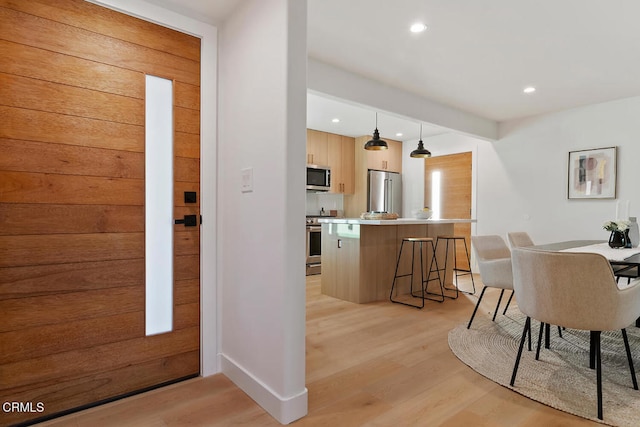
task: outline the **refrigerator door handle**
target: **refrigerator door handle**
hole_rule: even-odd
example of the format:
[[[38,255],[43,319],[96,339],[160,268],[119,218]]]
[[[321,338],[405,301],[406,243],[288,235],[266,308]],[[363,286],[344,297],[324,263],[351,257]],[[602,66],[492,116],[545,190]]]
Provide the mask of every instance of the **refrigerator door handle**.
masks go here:
[[[385,177],[385,179],[383,179],[383,196],[382,205],[383,211],[386,211],[387,209],[387,193],[388,185],[388,181]]]
[[[387,203],[388,203],[387,212],[392,213],[393,207],[394,209],[393,202],[393,181],[394,180],[390,179],[388,180]]]

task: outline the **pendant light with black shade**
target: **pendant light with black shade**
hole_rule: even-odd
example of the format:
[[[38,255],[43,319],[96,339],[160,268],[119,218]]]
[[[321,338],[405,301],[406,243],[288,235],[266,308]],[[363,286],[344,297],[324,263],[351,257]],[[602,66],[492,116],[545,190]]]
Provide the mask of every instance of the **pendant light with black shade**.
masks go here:
[[[422,124],[420,124],[420,138],[417,149],[413,151],[410,153],[410,157],[415,158],[426,158],[431,157],[431,152],[424,148],[424,147],[422,139]]]
[[[379,132],[377,128],[377,111],[375,115],[376,119],[376,127],[373,134],[373,138],[365,144],[364,149],[369,150],[384,150],[388,149],[387,141],[380,139]]]

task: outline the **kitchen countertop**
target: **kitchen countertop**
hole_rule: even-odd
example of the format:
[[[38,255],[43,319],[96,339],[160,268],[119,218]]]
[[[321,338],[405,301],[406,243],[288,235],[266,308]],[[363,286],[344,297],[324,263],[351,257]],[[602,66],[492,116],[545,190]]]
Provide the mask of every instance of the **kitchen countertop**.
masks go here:
[[[318,218],[318,223],[337,224],[348,224],[371,225],[410,225],[433,224],[443,224],[466,223],[475,223],[476,219],[430,219],[408,218],[400,218],[393,220],[373,220],[375,219],[368,220],[357,218],[337,218],[327,217],[327,218]]]

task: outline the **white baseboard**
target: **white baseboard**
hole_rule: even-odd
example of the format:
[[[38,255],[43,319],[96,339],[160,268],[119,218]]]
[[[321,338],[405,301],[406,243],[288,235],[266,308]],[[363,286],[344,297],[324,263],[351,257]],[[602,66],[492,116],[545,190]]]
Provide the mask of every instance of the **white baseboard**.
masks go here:
[[[282,424],[288,424],[306,415],[308,411],[308,391],[306,388],[299,394],[286,398],[280,396],[231,359],[221,354],[220,359],[221,372],[246,393],[273,417]]]

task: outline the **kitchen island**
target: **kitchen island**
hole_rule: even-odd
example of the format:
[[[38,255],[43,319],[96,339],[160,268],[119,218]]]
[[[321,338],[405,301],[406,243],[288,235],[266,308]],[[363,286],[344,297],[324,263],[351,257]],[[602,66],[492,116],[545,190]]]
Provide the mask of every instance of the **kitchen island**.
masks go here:
[[[388,300],[401,243],[404,237],[433,237],[435,242],[437,236],[453,235],[454,223],[470,223],[476,221],[471,219],[427,219],[401,218],[393,220],[369,220],[350,218],[331,219],[323,218],[318,221],[322,226],[322,267],[321,292],[326,295],[356,303],[365,303],[375,301]],[[411,267],[410,246],[405,245],[402,261],[399,268],[399,274],[410,272]],[[435,256],[440,268],[444,268],[445,250],[442,244]],[[416,276],[414,282],[414,289],[419,289],[419,251],[416,247]],[[400,293],[408,293],[410,284],[408,279],[396,284]],[[431,260],[431,249],[425,248],[425,276]],[[447,281],[450,287],[453,269],[451,260],[447,269]],[[454,255],[451,248],[449,257]]]

